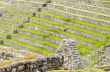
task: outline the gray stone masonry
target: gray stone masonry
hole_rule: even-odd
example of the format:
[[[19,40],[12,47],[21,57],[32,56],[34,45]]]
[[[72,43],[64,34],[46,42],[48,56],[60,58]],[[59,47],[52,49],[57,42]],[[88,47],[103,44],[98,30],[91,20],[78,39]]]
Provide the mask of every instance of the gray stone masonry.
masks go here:
[[[55,11],[55,8],[50,8],[46,11],[50,12],[60,15],[65,16],[69,18],[77,19],[80,20],[92,23],[99,25],[104,26],[110,27],[110,25],[108,21],[98,19],[98,20],[91,17],[88,17],[83,15],[79,15],[72,13],[60,10],[61,9],[56,9]],[[43,11],[44,11],[44,10],[43,9]]]
[[[59,19],[54,18],[50,16],[48,17],[45,15],[41,15],[43,16],[36,14],[36,16],[41,17],[43,17],[44,19],[44,17],[48,19],[48,18],[55,21],[58,20],[56,21],[60,22],[72,25],[77,26],[83,28],[85,28],[95,31],[108,34],[109,32],[110,34],[110,31],[101,29],[93,26],[90,26],[81,24],[77,24],[69,22],[62,20],[62,21]],[[43,8],[42,11],[45,12],[52,12],[52,10],[48,8]]]
[[[76,45],[75,40],[69,39],[63,39],[65,40],[61,43],[60,47],[56,52],[59,56],[63,56],[64,57],[64,61],[63,68],[66,69],[71,69],[69,70],[75,69],[79,69],[84,67],[82,61],[81,61],[79,53],[75,45]]]
[[[96,67],[97,66],[103,66],[110,65],[110,43],[108,44],[103,47],[102,48],[99,53],[100,53],[100,55],[97,61]]]
[[[85,32],[84,31],[79,31],[79,29],[78,30],[73,28],[68,28],[68,30],[67,31],[72,33],[78,34],[83,36],[88,37],[93,39],[95,39],[100,41],[104,41],[106,38],[98,35],[95,35],[91,33]],[[52,17],[48,15],[45,15],[43,14],[43,15],[39,14],[36,13],[37,17],[45,18],[46,19],[54,20],[55,21],[55,18],[54,19],[52,19]],[[57,26],[58,28],[60,28],[60,26]],[[57,21],[58,19],[56,20],[56,22],[59,22]],[[66,23],[62,23],[62,24],[66,24]],[[77,26],[78,24],[76,25],[76,27],[79,27]],[[70,26],[73,26],[74,24]],[[53,27],[55,27],[54,25]],[[46,25],[49,26],[49,25]],[[65,29],[66,27],[64,28]],[[67,24],[69,24],[67,23]],[[63,27],[62,28],[63,28]],[[83,28],[84,29],[84,28]]]
[[[27,60],[21,61],[14,63],[10,64],[12,65],[5,66],[0,68],[0,72],[47,72],[47,70],[56,70],[57,69],[58,70],[61,66],[62,68],[63,60],[61,57],[55,56],[49,56],[47,57],[46,57],[39,59],[28,61]]]
[[[85,12],[87,10],[83,11],[83,9],[81,9],[82,8],[81,5],[78,5],[78,4],[73,4],[75,6],[69,7],[64,5],[59,5],[57,4],[57,5],[56,4],[48,4],[48,7],[55,8],[55,9],[60,9],[60,10],[66,11],[66,12],[74,13],[79,15],[80,14],[80,15],[88,16],[89,17],[97,18],[97,19],[110,20],[110,17],[109,16],[106,16],[100,13],[100,14],[93,13],[93,11],[90,12]],[[79,6],[80,6],[80,7]],[[78,7],[79,7],[79,8]]]

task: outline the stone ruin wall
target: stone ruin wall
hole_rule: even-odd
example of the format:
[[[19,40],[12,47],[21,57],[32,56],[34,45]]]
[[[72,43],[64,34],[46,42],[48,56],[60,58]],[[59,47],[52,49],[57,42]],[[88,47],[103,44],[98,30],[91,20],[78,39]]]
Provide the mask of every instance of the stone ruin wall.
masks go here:
[[[76,47],[76,41],[71,39],[64,39],[64,40],[61,44],[59,50],[58,48],[56,52],[59,56],[63,56],[64,58],[64,63],[62,68],[64,69],[71,70],[80,69],[84,67],[84,66],[81,59],[78,51]]]
[[[30,60],[26,61],[19,61],[21,62],[12,63],[11,65],[5,66],[0,68],[0,72],[45,72],[49,70],[53,70],[66,69],[71,69],[69,70],[75,69],[79,69],[84,67],[82,61],[81,61],[79,53],[76,48],[75,44],[76,44],[74,40],[69,39],[65,39],[60,45],[60,47],[57,51],[56,49],[56,54],[53,56],[49,56],[42,58],[34,60],[28,61]]]
[[[10,65],[0,68],[0,72],[46,72],[48,70],[56,70],[60,69],[60,68],[63,64],[63,58],[56,56],[50,56],[36,60],[26,61],[22,61],[14,63],[13,63]]]

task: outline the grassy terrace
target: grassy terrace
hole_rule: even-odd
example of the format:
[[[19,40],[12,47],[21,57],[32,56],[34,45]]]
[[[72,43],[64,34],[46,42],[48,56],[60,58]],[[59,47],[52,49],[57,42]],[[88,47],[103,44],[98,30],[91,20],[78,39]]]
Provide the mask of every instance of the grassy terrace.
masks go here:
[[[89,47],[82,44],[79,44],[77,45],[78,47],[83,47],[78,50],[81,50],[81,53],[86,51],[86,52],[91,52],[91,49],[90,50],[86,50]],[[20,30],[28,31],[31,32],[42,35],[44,34],[44,37],[46,33],[41,32],[24,28]],[[53,39],[60,40],[61,42],[62,38],[56,37],[56,36],[49,36],[49,37],[52,37]],[[13,41],[13,42],[17,40],[7,40],[12,42]],[[8,30],[13,28],[7,28],[5,27],[5,29],[8,29]],[[46,28],[45,26],[42,26],[43,28]],[[20,44],[19,42],[18,43],[16,42],[14,42],[18,44],[19,43]],[[27,46],[27,44],[23,46]],[[50,29],[50,28],[47,28],[47,29]],[[36,26],[37,24],[35,24]],[[37,52],[39,52],[38,50]],[[33,49],[30,49],[33,50]],[[3,27],[2,28],[3,28]],[[52,28],[51,29],[52,29]],[[32,45],[31,46],[32,46]],[[85,48],[85,49],[84,48]],[[36,51],[36,50],[35,50]]]
[[[27,28],[23,28],[19,30],[23,31],[28,32],[41,36],[45,38],[49,38],[55,40],[62,41],[63,39],[59,37],[55,36],[50,33],[47,33],[37,30],[38,31]]]
[[[17,40],[10,39],[7,41],[14,43],[25,47],[30,50],[34,52],[36,52],[46,55],[53,53],[53,52],[44,48],[31,45]]]
[[[92,39],[84,36],[82,36],[68,32],[65,32],[59,29],[60,30],[55,30],[57,31],[61,34],[65,34],[76,38],[77,40],[77,38],[80,39],[90,42],[97,46],[102,46],[103,44],[103,43],[97,40]],[[63,24],[64,25],[57,23],[59,22],[56,22],[46,19],[41,18],[33,17],[33,19],[39,20],[49,23],[59,26],[66,26]]]
[[[32,42],[37,42],[41,44],[45,45],[55,48],[59,47],[58,46],[58,45],[48,41],[41,39],[33,38],[33,37],[21,34],[13,34],[12,37],[13,35],[16,36],[29,40],[34,41]]]
[[[50,54],[54,53],[53,52],[42,47],[34,46],[30,44],[27,44],[27,43],[16,40],[12,39],[6,39],[0,38],[1,39],[2,39],[6,41],[16,45],[16,44],[24,47],[34,52],[38,52],[38,53],[46,55]],[[9,33],[4,33],[6,35]],[[6,45],[7,45],[7,44],[6,43]]]
[[[98,25],[93,23],[88,22],[75,19],[73,19],[63,16],[56,14],[55,14],[48,12],[36,12],[39,14],[52,16],[52,17],[56,18],[70,22],[76,23],[79,24],[88,26],[93,27],[94,27],[104,30],[110,31],[110,28],[105,26]]]
[[[7,27],[11,26],[9,27],[13,28],[19,28],[23,25],[16,24],[9,22],[0,21],[0,25]]]
[[[11,12],[7,12],[4,14],[11,15],[17,16],[20,17],[18,16],[25,17],[31,17],[29,15],[19,14],[15,14]]]
[[[29,23],[25,23],[29,25],[27,26],[31,26],[31,25],[36,27],[41,28],[45,30],[54,32],[58,32],[58,33],[60,32],[56,30],[56,31],[51,27],[45,26],[44,25],[31,22]],[[84,52],[91,53],[92,52],[92,48],[91,50],[88,46],[78,43],[77,46],[80,52],[80,54],[81,52],[83,57],[85,55],[83,54]],[[57,37],[52,35],[52,37],[51,36],[50,34],[48,37],[48,38],[52,38],[52,39],[62,41],[62,38],[61,37]],[[30,31],[33,33],[38,34],[40,32],[41,34],[41,31],[37,31],[33,30],[35,31],[28,29],[27,29],[30,33]],[[44,34],[48,34],[46,33],[42,32]],[[23,29],[25,31],[26,29]],[[21,29],[21,30],[22,30],[22,29]]]
[[[110,32],[110,21],[102,19],[95,18],[87,16],[76,14],[68,12],[63,11],[58,9],[54,9],[49,7],[45,7],[48,9],[53,11],[55,11],[53,12],[39,12],[35,9],[32,10],[31,8],[30,10],[23,8],[9,7],[4,9],[7,10],[7,15],[12,15],[19,18],[13,18],[2,17],[6,22],[1,21],[0,23],[2,24],[14,26],[18,26],[21,24],[18,24],[19,22],[23,24],[24,28],[22,28],[18,29],[18,33],[20,31],[28,32],[26,33],[32,33],[40,36],[44,38],[43,39],[39,39],[30,35],[22,34],[24,33],[11,34],[12,36],[16,36],[20,38],[22,38],[45,45],[55,48],[55,49],[58,48],[58,44],[53,43],[48,40],[46,40],[46,38],[61,42],[64,39],[59,36],[52,35],[51,31],[52,32],[55,33],[69,36],[79,40],[82,40],[87,43],[91,43],[93,46],[94,47],[100,47],[110,42],[110,34],[105,33],[100,31],[98,33],[96,30],[86,29],[85,28],[73,25],[72,25],[65,23],[58,22],[51,19],[48,19],[40,17],[33,17],[33,13],[35,13],[41,15],[47,15],[57,19],[62,20],[69,22],[75,23],[75,24],[87,26],[99,29]],[[54,53],[54,52],[42,47],[35,46],[30,44],[26,42],[23,42],[17,39],[2,39],[7,41],[9,41],[8,42],[16,44],[24,47],[35,52],[37,52],[46,55]],[[56,30],[55,26],[60,27],[73,29],[73,30],[82,32],[86,33],[95,37],[100,37],[105,39],[106,40],[102,41],[81,35],[75,33],[67,32],[63,32],[65,31],[59,28],[57,29]],[[86,53],[91,53],[93,52],[93,48],[79,42],[78,44],[77,42],[77,46],[82,57],[85,56]],[[53,4],[53,5],[60,6],[64,6],[64,8],[68,8],[73,9],[77,11],[93,14],[98,15],[109,17],[110,17],[110,15],[104,13],[94,12],[96,11],[91,11],[75,8],[70,7],[62,5],[57,4]],[[106,22],[109,26],[101,25],[93,23],[92,23],[85,21],[78,20],[77,18],[87,18],[96,21]],[[28,17],[33,20],[37,20],[42,22],[42,24],[35,22],[25,22],[24,20],[20,19],[20,17]],[[72,15],[78,17],[75,19],[76,18],[71,18],[63,16],[59,14],[55,14],[55,13],[54,12],[57,12],[61,13],[66,14]],[[9,28],[4,26],[0,26],[0,29],[7,30],[12,30],[16,28]],[[25,27],[25,25],[31,27],[31,26],[42,29],[42,30],[41,30],[37,30],[27,27]],[[52,25],[53,26],[47,26],[44,24],[43,26],[43,23],[48,23]],[[92,5],[88,5],[86,6],[91,6],[95,7]],[[48,31],[46,32],[41,31],[43,30]],[[6,35],[9,33],[3,33]],[[34,2],[28,1],[32,3]],[[78,5],[82,5],[84,4],[80,4]],[[99,6],[94,6],[97,7]],[[104,8],[107,9],[109,8]],[[25,2],[24,0],[23,2]],[[41,2],[40,4],[42,4]],[[101,8],[103,8],[102,6]],[[66,3],[66,0],[65,1]]]
[[[62,13],[68,15],[72,15],[70,16],[76,17],[76,19],[80,18],[84,19],[82,18],[86,19],[90,19],[94,21],[105,22],[106,24],[105,25],[101,24],[99,25],[110,27],[110,21],[105,20],[96,18],[91,17],[79,14],[75,14],[74,12],[74,14],[72,13],[63,11],[59,9],[55,9],[48,7],[48,9],[50,9],[56,12],[59,12],[59,14]],[[87,22],[89,22],[88,20]],[[85,21],[86,21],[86,20],[85,19]],[[92,23],[93,23],[93,22],[92,21]]]
[[[77,12],[74,13],[79,14],[83,13],[83,15],[90,17],[89,16],[93,18],[94,16],[92,16],[88,14],[92,14],[93,15],[93,14],[97,16],[103,16],[103,18],[100,17],[97,18],[102,19],[102,20],[108,20],[108,18],[110,18],[110,15],[109,14],[105,14],[100,12],[94,12],[94,11],[85,10],[80,8],[75,8],[74,6],[73,7],[65,6],[65,5],[61,5],[56,3],[54,4],[54,3],[47,7],[51,7],[51,6],[55,8],[55,6],[62,7],[62,8],[70,9]],[[64,9],[60,9],[64,11]],[[59,9],[59,8],[56,8],[56,9]],[[104,17],[107,17],[107,18],[104,18]],[[80,5],[80,4],[77,4]],[[84,14],[84,13],[86,13]],[[96,18],[96,19],[98,19]],[[67,12],[68,12],[68,11]]]
[[[86,4],[78,2],[74,2],[77,4],[84,5],[89,7],[90,6],[98,8],[106,9],[110,9],[108,7],[100,6],[90,4]],[[62,4],[70,3],[71,5],[71,2],[66,1],[68,0],[62,0],[64,1],[60,0],[58,2],[57,0],[57,4],[61,4],[64,3]],[[107,2],[110,2],[109,0],[103,0],[99,2],[105,2],[103,1]],[[52,2],[55,3],[56,3],[56,2]]]
[[[1,17],[1,20],[7,22],[11,22],[15,23],[15,21],[18,25],[20,21],[20,23],[26,22],[25,21],[18,18],[11,18],[5,17]]]
[[[98,33],[95,31],[83,28],[81,28],[77,26],[65,24],[59,23],[58,22],[56,23],[62,26],[66,27],[77,30],[84,32],[88,32],[86,33],[92,34],[97,36],[101,36],[104,37],[108,35],[103,33]],[[65,17],[57,15],[51,14],[53,13],[45,12],[41,12],[37,14],[41,14],[45,16],[45,15],[52,16],[52,17],[64,20],[65,18]],[[70,20],[69,22],[74,22],[75,24],[74,20]],[[79,22],[78,20],[76,23]],[[54,23],[55,23],[55,22],[54,21]],[[82,22],[82,24],[83,24],[83,23]],[[84,22],[84,24],[85,24],[85,23]],[[97,25],[97,27],[98,27],[98,26]]]

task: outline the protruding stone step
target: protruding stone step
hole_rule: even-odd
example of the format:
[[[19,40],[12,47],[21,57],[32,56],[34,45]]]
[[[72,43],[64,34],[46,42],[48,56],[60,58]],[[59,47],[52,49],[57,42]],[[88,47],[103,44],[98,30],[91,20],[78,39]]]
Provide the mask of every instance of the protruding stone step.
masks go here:
[[[1,33],[6,32],[12,34],[14,34],[18,32],[17,30],[12,28],[1,26],[0,27],[0,31]]]
[[[0,37],[6,39],[11,39],[11,35],[7,33],[0,33]]]
[[[4,44],[3,43],[3,40],[0,40],[0,45]]]

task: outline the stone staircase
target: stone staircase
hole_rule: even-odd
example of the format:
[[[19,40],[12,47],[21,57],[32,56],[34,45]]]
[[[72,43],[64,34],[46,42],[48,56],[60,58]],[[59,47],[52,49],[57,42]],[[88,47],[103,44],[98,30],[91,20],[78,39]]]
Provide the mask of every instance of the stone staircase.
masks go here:
[[[90,2],[87,0],[87,2],[82,0],[82,1],[79,0],[75,2],[75,0],[63,0],[65,1],[59,0],[51,0],[53,1],[45,0],[47,1],[43,0],[42,1],[38,0],[28,1],[27,1],[18,0],[14,1],[7,7],[1,9],[5,12],[3,12],[1,17],[0,18],[0,41],[3,41],[3,44],[16,48],[18,48],[22,49],[22,48],[26,49],[46,55],[54,53],[54,52],[58,47],[61,41],[65,38],[75,38],[77,42],[77,46],[82,57],[84,57],[88,56],[93,57],[91,56],[92,52],[93,54],[97,52],[99,50],[106,44],[110,42],[110,20],[109,22],[110,15],[109,4],[107,8],[107,6],[101,6],[105,4],[102,4],[103,1],[98,1],[94,0]],[[98,4],[96,6],[96,3],[100,3]]]

